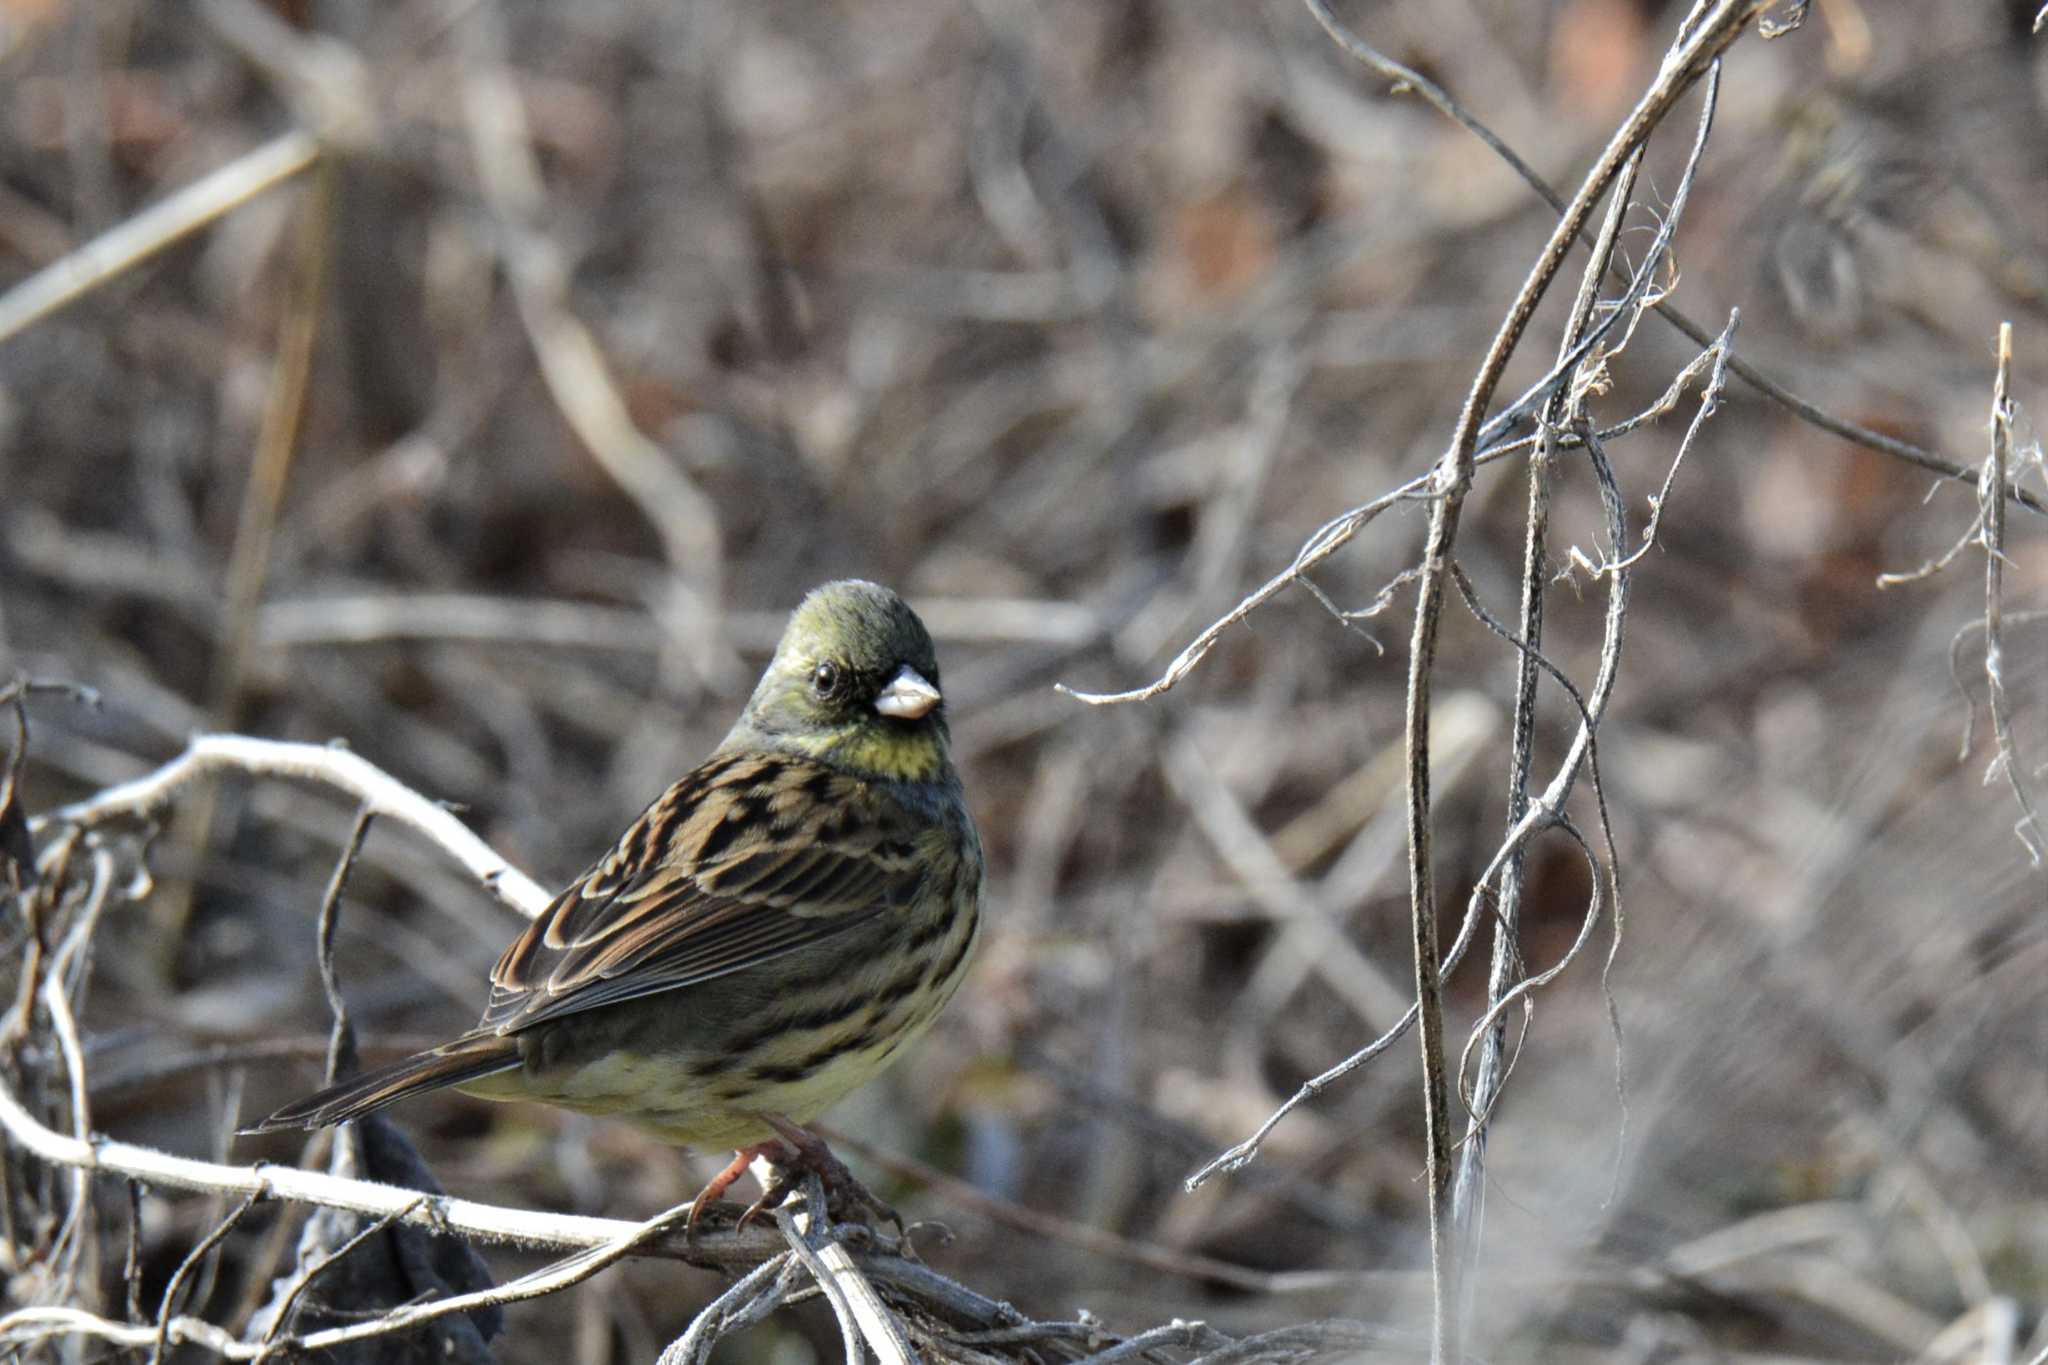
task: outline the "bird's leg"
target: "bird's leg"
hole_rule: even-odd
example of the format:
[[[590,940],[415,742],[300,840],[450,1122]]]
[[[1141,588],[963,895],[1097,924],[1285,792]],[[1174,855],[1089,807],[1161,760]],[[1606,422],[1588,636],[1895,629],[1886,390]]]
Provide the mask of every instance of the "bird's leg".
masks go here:
[[[767,1155],[772,1161],[783,1153],[780,1141],[771,1141],[737,1150],[733,1160],[707,1183],[692,1202],[685,1222],[685,1242],[691,1242],[702,1211],[710,1203],[716,1200],[747,1171],[754,1160]],[[743,1228],[759,1209],[758,1205],[749,1208],[737,1225],[736,1230]]]
[[[782,1116],[764,1113],[758,1116],[779,1134],[788,1149],[778,1161],[776,1153],[768,1153],[776,1171],[760,1197],[744,1212],[737,1226],[744,1228],[753,1217],[780,1204],[797,1185],[803,1172],[818,1174],[826,1192],[828,1210],[839,1212],[866,1212],[893,1223],[900,1237],[905,1227],[897,1211],[872,1193],[832,1152],[821,1137]]]

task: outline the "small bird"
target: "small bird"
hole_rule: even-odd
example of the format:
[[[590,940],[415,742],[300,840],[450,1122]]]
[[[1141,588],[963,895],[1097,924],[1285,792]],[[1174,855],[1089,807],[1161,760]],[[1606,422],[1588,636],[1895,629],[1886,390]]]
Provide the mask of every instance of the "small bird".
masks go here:
[[[711,758],[655,799],[602,858],[572,882],[499,958],[479,1026],[448,1043],[298,1100],[246,1131],[322,1127],[356,1118],[417,1093],[449,1086],[491,1100],[526,1099],[623,1119],[675,1144],[736,1148],[736,1157],[692,1202],[688,1226],[762,1155],[779,1171],[747,1218],[781,1198],[793,1169],[817,1171],[833,1189],[885,1212],[803,1125],[878,1073],[926,1030],[961,982],[978,936],[985,881],[981,845],[953,765],[933,643],[921,620],[893,591],[854,579],[818,587],[798,606],[745,710]]]

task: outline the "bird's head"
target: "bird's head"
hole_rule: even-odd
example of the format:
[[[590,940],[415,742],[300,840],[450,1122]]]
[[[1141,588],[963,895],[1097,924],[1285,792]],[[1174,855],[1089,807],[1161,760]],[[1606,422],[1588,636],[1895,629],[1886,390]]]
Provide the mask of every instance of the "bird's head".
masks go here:
[[[901,598],[887,588],[859,580],[842,580],[814,589],[794,612],[772,659],[724,749],[772,747],[818,759],[863,777],[916,782],[937,777],[946,766],[948,731],[933,643],[923,623]]]

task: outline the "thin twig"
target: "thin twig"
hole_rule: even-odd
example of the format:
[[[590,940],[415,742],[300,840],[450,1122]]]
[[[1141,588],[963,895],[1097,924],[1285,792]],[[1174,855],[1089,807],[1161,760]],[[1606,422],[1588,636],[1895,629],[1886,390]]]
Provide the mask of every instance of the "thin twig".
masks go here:
[[[1432,845],[1430,780],[1428,762],[1430,699],[1444,582],[1465,494],[1470,485],[1481,416],[1537,305],[1600,197],[1675,102],[1737,36],[1762,5],[1758,0],[1722,0],[1667,54],[1655,82],[1610,141],[1551,234],[1498,331],[1468,391],[1449,446],[1439,465],[1410,651],[1405,728],[1409,765],[1410,894],[1428,1142],[1425,1167],[1434,1275],[1433,1352],[1440,1358],[1456,1359],[1460,1351],[1452,1305],[1459,1301],[1457,1248],[1447,1245],[1442,1224],[1448,1211],[1450,1153]]]
[[[848,1365],[862,1365],[861,1344],[863,1325],[857,1325],[847,1289],[832,1267],[827,1266],[813,1241],[815,1221],[807,1218],[804,1226],[798,1226],[795,1213],[785,1207],[774,1210],[773,1218],[793,1254],[810,1274],[829,1304],[837,1320]],[[823,1206],[824,1200],[822,1185],[813,1174],[805,1182],[813,1192],[809,1197],[814,1207]],[[892,1365],[900,1363],[904,1357],[897,1355]]]
[[[1338,550],[1387,509],[1402,502],[1433,497],[1438,471],[1433,468],[1375,499],[1331,518],[1308,537],[1290,564],[1244,598],[1186,645],[1151,684],[1118,692],[1088,692],[1059,682],[1054,690],[1089,705],[1115,705],[1149,700],[1173,688],[1197,667],[1227,631],[1287,587],[1305,582],[1307,573]],[[1515,424],[1544,405],[1622,320],[1632,317],[1639,301],[1648,300],[1659,262],[1677,225],[1677,213],[1666,215],[1649,253],[1631,278],[1627,292],[1612,304],[1606,318],[1588,330],[1547,372],[1512,403],[1486,420],[1474,439],[1471,470],[1510,456],[1533,443],[1533,437],[1496,445]],[[1707,120],[1677,190],[1681,201],[1697,169]],[[1655,407],[1629,424],[1638,424],[1656,413]]]
[[[54,1165],[133,1178],[149,1185],[232,1196],[252,1193],[377,1216],[404,1209],[419,1197],[418,1192],[286,1166],[233,1166],[178,1156],[140,1145],[103,1139],[82,1139],[58,1133],[38,1120],[6,1085],[0,1083],[0,1126],[24,1151]],[[403,1220],[410,1225],[536,1247],[579,1249],[601,1244],[634,1225],[608,1219],[507,1208],[458,1199],[436,1198]],[[741,1258],[751,1265],[774,1247],[772,1235],[751,1236],[700,1230],[692,1260],[716,1266]]]
[[[221,1243],[264,1196],[262,1190],[251,1190],[242,1198],[234,1209],[216,1223],[209,1233],[189,1250],[167,1283],[161,1300],[149,1358],[152,1365],[161,1361],[172,1339],[172,1329],[178,1298],[186,1283],[202,1261]],[[6,1319],[0,1319],[0,1334],[4,1334]]]
[[[124,1182],[127,1198],[128,1229],[129,1233],[123,1267],[123,1277],[126,1282],[126,1308],[129,1321],[140,1321],[142,1314],[141,1298],[142,1280],[141,1213],[143,1188],[140,1182],[129,1180]]]
[[[114,860],[105,849],[93,849],[91,856],[93,878],[88,892],[43,981],[41,993],[65,1070],[73,1135],[81,1140],[89,1138],[91,1127],[83,1047],[73,1006],[74,997],[81,997],[93,933],[114,885]],[[52,1254],[70,1265],[82,1259],[98,1223],[91,1197],[89,1179],[83,1171],[71,1172],[70,1204]],[[53,891],[62,885],[52,881]]]
[[[282,134],[148,209],[134,215],[0,295],[0,345],[32,325],[249,200],[310,168],[320,155],[320,142],[310,133],[296,130]]]
[[[861,1365],[863,1340],[875,1354],[878,1365],[909,1365],[914,1357],[899,1323],[841,1241],[831,1234],[822,1180],[814,1173],[807,1176],[802,1185],[803,1199],[794,1207],[787,1203],[774,1212],[776,1223],[790,1249],[813,1278],[838,1317],[850,1365]]]
[[[1378,51],[1341,22],[1328,7],[1326,0],[1304,0],[1317,22],[1349,56],[1395,82],[1397,90],[1411,90],[1485,144],[1556,213],[1564,213],[1564,198],[1503,140],[1444,89],[1419,72]],[[1976,484],[1976,469],[1899,438],[1837,417],[1798,395],[1746,361],[1732,359],[1729,368],[1739,379],[1807,424],[1861,446],[1940,475],[1945,481]],[[1710,345],[1711,334],[1666,299],[1659,299],[1652,311],[1698,346]],[[2048,514],[2048,502],[2015,484],[2009,484],[2005,495],[2034,512]],[[1765,38],[1782,37],[1800,25],[1780,17],[1759,25]],[[1805,4],[1795,7],[1802,17]]]
[[[761,1226],[742,1232],[700,1227],[694,1239],[645,1223],[481,1204],[286,1166],[230,1166],[181,1157],[129,1143],[68,1137],[49,1128],[25,1109],[0,1076],[0,1128],[22,1150],[47,1163],[129,1178],[151,1186],[193,1190],[228,1196],[272,1198],[342,1209],[432,1231],[543,1248],[660,1256],[709,1267],[753,1267],[788,1253],[779,1233]],[[1013,1309],[885,1249],[860,1255],[859,1271],[898,1300],[962,1327],[993,1328],[1019,1325],[1025,1320]],[[58,1333],[82,1333],[120,1344],[147,1346],[156,1339],[154,1324],[130,1328],[79,1310],[31,1308],[0,1316],[0,1344]],[[253,1359],[259,1350],[198,1319],[178,1318],[169,1327],[170,1340],[200,1343],[229,1359]],[[558,1279],[514,1281],[517,1297],[529,1297],[576,1282],[580,1258],[540,1272]],[[344,1338],[325,1333],[283,1341],[303,1351],[340,1343]],[[484,1300],[469,1295],[460,1301],[440,1300],[431,1315],[483,1306]],[[397,1326],[424,1320],[415,1314]]]
[[[430,1196],[422,1195],[401,1209],[397,1209],[365,1225],[341,1244],[304,1269],[287,1290],[261,1339],[262,1345],[276,1344],[290,1321],[299,1301],[310,1289],[316,1279],[365,1244],[421,1209]],[[260,1361],[264,1358],[260,1352],[256,1359]]]
[[[332,1085],[356,1065],[356,1040],[334,960],[334,942],[339,920],[339,905],[350,872],[368,834],[376,813],[365,805],[358,812],[322,899],[316,925],[316,956],[324,993],[333,1019],[325,1067],[325,1083]]]
[[[1611,575],[1624,572],[1641,560],[1654,547],[1662,515],[1678,473],[1704,425],[1718,410],[1725,385],[1734,332],[1739,323],[1739,310],[1731,310],[1729,322],[1703,358],[1708,360],[1708,379],[1701,391],[1698,406],[1670,463],[1658,492],[1649,499],[1651,511],[1639,547],[1622,558],[1601,563],[1593,571],[1598,575]]]
[[[794,1251],[786,1251],[761,1263],[698,1312],[687,1330],[663,1351],[655,1365],[702,1365],[720,1338],[754,1322],[778,1305],[794,1282],[787,1272],[798,1263]]]
[[[898,1178],[909,1180],[941,1196],[953,1208],[978,1212],[992,1222],[1143,1269],[1223,1286],[1251,1294],[1282,1295],[1320,1293],[1387,1282],[1382,1272],[1339,1269],[1265,1271],[1209,1256],[1131,1239],[1094,1226],[996,1196],[918,1159],[894,1153],[821,1126],[820,1130],[837,1149],[848,1149]]]
[[[336,168],[330,158],[314,166],[309,192],[302,197],[291,284],[287,295],[261,421],[240,506],[225,577],[224,601],[207,684],[207,727],[232,731],[236,726],[258,618],[258,605],[269,574],[277,521],[298,446],[326,286],[330,230],[335,213]],[[197,893],[196,881],[181,879],[170,886],[156,912],[162,928],[155,938],[159,978],[170,981],[185,943]],[[172,831],[185,862],[197,866],[213,838],[218,805],[217,789],[207,788],[179,811]]]
[[[2011,452],[2012,407],[2009,396],[2013,330],[2009,321],[2000,324],[1990,418],[1990,447],[1980,485],[1980,503],[1986,566],[1985,595],[1985,674],[1988,686],[1987,704],[1997,749],[1993,772],[2001,768],[2022,814],[2014,829],[2035,867],[2043,864],[2044,836],[2027,781],[2027,769],[2016,746],[2005,689],[2004,671],[2002,586],[2005,561],[2005,499],[1998,494],[2004,485]]]
[[[1617,681],[1623,624],[1626,618],[1628,574],[1612,576],[1600,667],[1591,693],[1582,700],[1562,673],[1546,665],[1546,670],[1580,712],[1580,727],[1549,785],[1509,833],[1475,882],[1458,936],[1443,956],[1443,971],[1450,972],[1460,963],[1504,862],[1551,822],[1554,812],[1562,809],[1582,769],[1590,773],[1603,831],[1609,829],[1604,800],[1600,794],[1596,737],[1598,725]],[[1413,1002],[1394,1027],[1299,1087],[1248,1136],[1195,1171],[1183,1182],[1190,1191],[1218,1174],[1237,1171],[1254,1159],[1273,1129],[1293,1111],[1387,1050],[1416,1023],[1417,1007]],[[1576,439],[1586,449],[1603,497],[1610,546],[1626,542],[1626,519],[1621,497],[1596,436],[1587,428]],[[1621,903],[1617,885],[1614,911],[1617,946],[1621,925]],[[1610,1004],[1610,1025],[1619,1040],[1619,1023]]]
[[[1545,408],[1539,427],[1543,437],[1529,465],[1521,586],[1520,636],[1529,647],[1518,655],[1509,773],[1508,821],[1511,825],[1526,813],[1533,748],[1538,675],[1537,656],[1542,647],[1544,601],[1548,582],[1548,535],[1551,473],[1556,456],[1552,436],[1582,404],[1583,385],[1562,386]],[[1500,1067],[1506,1029],[1500,1024],[1482,1033],[1484,1044],[1452,1191],[1451,1218],[1461,1261],[1475,1262],[1482,1239],[1487,1124],[1501,1079]],[[1640,147],[1626,164],[1610,196],[1609,207],[1560,341],[1560,351],[1569,352],[1589,323],[1631,200],[1643,153]],[[1525,857],[1520,849],[1503,865],[1488,986],[1488,1001],[1499,1001],[1510,987],[1520,965],[1520,915]],[[1477,1279],[1468,1276],[1466,1291],[1455,1310],[1469,1327]]]
[[[491,849],[447,809],[405,786],[370,762],[344,748],[217,734],[194,736],[184,753],[149,774],[41,816],[30,823],[33,830],[64,825],[90,827],[118,819],[146,819],[164,808],[181,788],[200,778],[225,771],[321,782],[354,797],[368,810],[414,828],[457,861],[507,905],[530,917],[540,914],[553,897]]]

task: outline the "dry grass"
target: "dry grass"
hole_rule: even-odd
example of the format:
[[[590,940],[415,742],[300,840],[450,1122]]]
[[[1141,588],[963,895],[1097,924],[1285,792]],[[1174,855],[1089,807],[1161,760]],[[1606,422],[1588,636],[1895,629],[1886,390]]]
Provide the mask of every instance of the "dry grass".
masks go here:
[[[726,728],[786,609],[815,581],[860,573],[906,590],[938,633],[965,773],[994,864],[994,927],[971,985],[916,1057],[832,1119],[952,1242],[918,1239],[936,1271],[1044,1320],[1090,1310],[1112,1335],[1195,1318],[1237,1337],[1339,1316],[1427,1339],[1430,1288],[1421,1067],[1407,1038],[1285,1118],[1241,1172],[1181,1185],[1414,999],[1401,733],[1430,500],[1400,499],[1237,626],[1164,696],[1093,709],[1053,690],[1138,688],[1337,517],[1428,473],[1556,213],[1470,134],[1352,61],[1296,3],[680,3],[0,3],[0,671],[91,685],[102,706],[33,692],[19,807],[34,816],[155,768],[201,730],[349,745],[547,886],[566,879]],[[1796,34],[1732,48],[1698,181],[1657,285],[1712,335],[1741,307],[1732,355],[1890,446],[1855,446],[1730,380],[1669,490],[1654,546],[1633,568],[1620,668],[1597,748],[1612,857],[1584,774],[1566,806],[1597,860],[1553,828],[1530,845],[1518,916],[1527,970],[1558,962],[1604,891],[1587,952],[1538,994],[1491,1128],[1470,1347],[1479,1358],[2024,1360],[2048,1347],[2044,876],[2013,829],[2048,744],[2038,412],[2048,361],[2048,59],[2021,6],[1825,0]],[[67,900],[0,892],[0,1004],[39,981],[90,904],[99,919],[73,962],[93,1131],[192,1158],[293,1161],[295,1149],[225,1134],[315,1080],[327,1044],[313,927],[353,810],[336,792],[263,779],[191,790],[149,843],[116,827],[75,842]],[[1454,1],[1342,10],[1361,36],[1449,90],[1568,197],[1655,71],[1682,13],[1633,0]],[[339,905],[337,963],[365,1054],[380,1056],[467,1025],[514,918],[451,861],[388,821],[374,826]],[[6,1309],[56,1300],[143,1323],[233,1201],[100,1178],[81,1207],[73,1176],[7,1145]],[[444,1188],[482,1203],[639,1221],[695,1188],[698,1159],[556,1112],[441,1097],[396,1113]],[[1506,830],[1518,653],[1468,614],[1446,569],[1434,679],[1433,869],[1446,940]],[[651,1360],[728,1282],[649,1257],[507,1313],[504,1360]],[[1608,627],[1607,514],[1582,446],[1557,452],[1544,551],[1545,656],[1589,694]],[[1476,470],[1454,551],[1486,613],[1516,623],[1530,461],[1521,448]],[[180,1279],[186,1311],[239,1332],[290,1252],[299,1212],[265,1201]],[[161,246],[56,305],[7,288],[195,184],[222,195]],[[1646,410],[1704,347],[1646,316],[1581,401],[1597,426]],[[1633,547],[1699,403],[1704,366],[1665,418],[1607,443]],[[2009,506],[1990,590],[1975,529],[2000,322],[2011,322]],[[75,1117],[48,1004],[14,1013],[5,1073],[60,1133]],[[1698,99],[1651,141],[1617,244],[1639,264],[1680,183]],[[1579,250],[1507,367],[1490,413],[1545,376],[1565,334]],[[723,1346],[730,1360],[841,1353],[832,1313],[780,1312]],[[1567,756],[1580,713],[1546,678],[1528,752],[1536,791]],[[1450,1061],[1488,1003],[1485,936],[1443,989]],[[1984,724],[1986,616],[2000,616],[2006,768]],[[1220,1345],[1193,1332],[1146,1343],[1179,1360]],[[1945,572],[1880,590],[1971,533]],[[903,1158],[935,1166],[977,1193],[901,1174]],[[133,1210],[139,1298],[122,1278]]]

